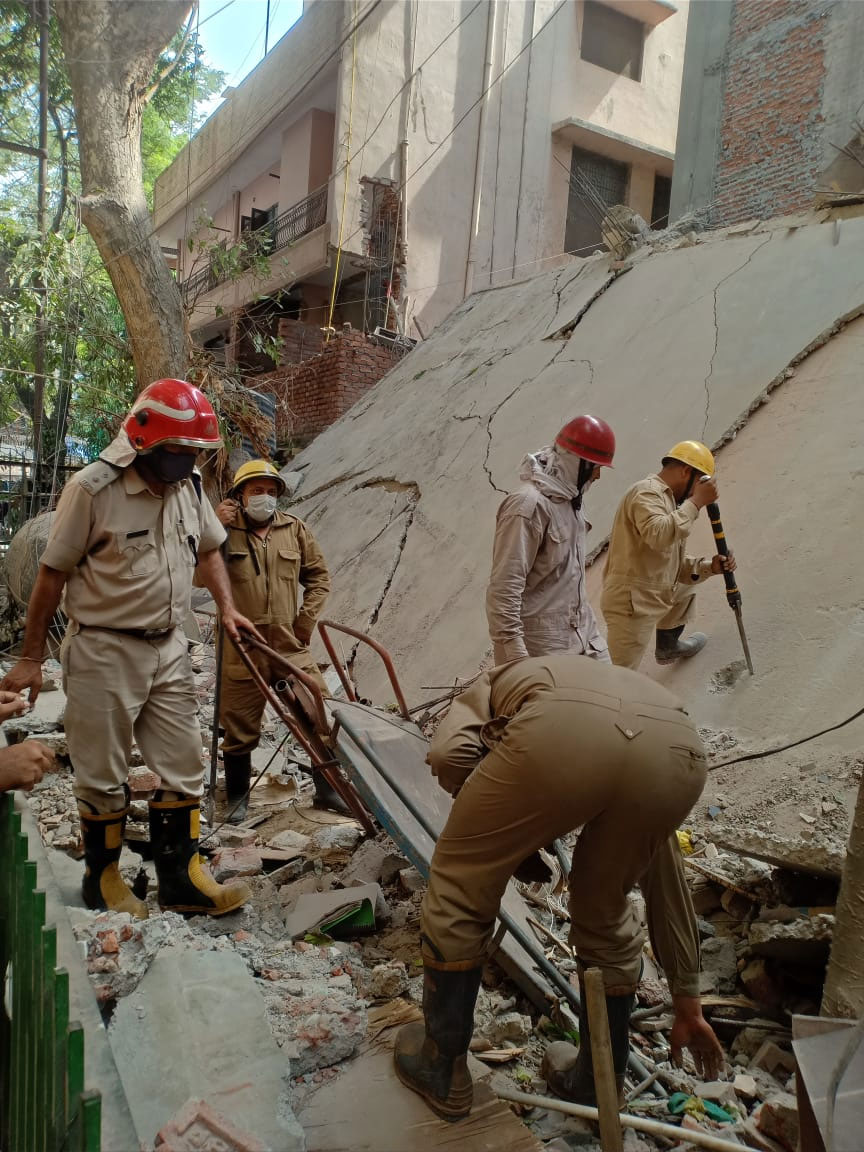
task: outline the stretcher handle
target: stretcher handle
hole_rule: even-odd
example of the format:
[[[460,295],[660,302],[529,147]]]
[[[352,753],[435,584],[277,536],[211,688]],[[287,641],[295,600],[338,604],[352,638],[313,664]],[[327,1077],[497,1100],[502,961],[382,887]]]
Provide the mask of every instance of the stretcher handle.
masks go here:
[[[358,699],[346,668],[337,654],[329,633],[330,629],[341,632],[369,646],[378,654],[384,665],[402,717],[410,722],[411,718],[389,651],[365,633],[331,620],[318,620],[317,626],[326,650],[349,701],[356,703]]]

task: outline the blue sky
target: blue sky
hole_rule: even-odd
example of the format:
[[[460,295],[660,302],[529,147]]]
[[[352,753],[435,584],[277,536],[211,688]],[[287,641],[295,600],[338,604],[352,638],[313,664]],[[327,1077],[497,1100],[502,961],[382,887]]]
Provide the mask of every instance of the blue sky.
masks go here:
[[[199,35],[205,50],[208,63],[226,73],[225,86],[235,86],[263,59],[267,8],[267,0],[200,0]],[[302,14],[302,0],[270,0],[269,47],[273,46],[288,30]],[[218,98],[203,110],[209,113],[221,102]]]

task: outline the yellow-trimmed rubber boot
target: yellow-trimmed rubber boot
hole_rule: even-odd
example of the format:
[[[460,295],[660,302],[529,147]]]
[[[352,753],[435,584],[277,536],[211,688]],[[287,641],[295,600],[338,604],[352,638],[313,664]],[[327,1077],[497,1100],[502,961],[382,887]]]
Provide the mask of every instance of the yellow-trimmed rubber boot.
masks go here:
[[[460,963],[431,962],[424,956],[423,1021],[406,1025],[398,1032],[394,1052],[395,1070],[401,1082],[420,1095],[437,1115],[450,1123],[469,1115],[473,1101],[473,1084],[467,1065],[467,1055],[473,1031],[474,1008],[481,981],[482,967],[465,967]]]
[[[129,810],[128,806],[120,811],[103,814],[82,811],[83,806],[79,801],[79,817],[84,848],[85,870],[82,885],[82,897],[87,908],[126,912],[138,919],[146,919],[149,913],[146,903],[136,897],[120,875],[119,866],[125,825]]]
[[[251,891],[245,883],[222,885],[215,881],[198,852],[200,817],[200,805],[198,799],[189,798],[178,800],[150,800],[149,805],[150,836],[158,882],[158,898],[161,909],[188,914],[204,914],[219,916],[236,910],[251,899]]]

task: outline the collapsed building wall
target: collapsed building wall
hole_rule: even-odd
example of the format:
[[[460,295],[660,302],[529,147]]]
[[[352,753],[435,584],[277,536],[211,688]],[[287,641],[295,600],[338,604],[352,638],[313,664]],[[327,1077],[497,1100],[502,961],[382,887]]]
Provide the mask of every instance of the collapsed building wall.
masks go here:
[[[392,650],[413,702],[424,687],[473,674],[489,648],[483,605],[496,507],[515,484],[522,454],[550,442],[560,424],[583,410],[611,422],[619,442],[616,463],[587,497],[591,549],[601,551],[619,501],[628,485],[655,469],[664,450],[681,438],[698,437],[717,446],[723,515],[741,563],[740,580],[758,675],[726,692],[714,692],[715,677],[738,656],[736,630],[719,580],[700,591],[700,610],[713,638],[704,654],[683,668],[647,669],[724,720],[763,736],[768,714],[794,735],[812,716],[836,712],[860,664],[864,626],[859,589],[862,546],[854,527],[860,503],[864,407],[860,403],[861,322],[851,323],[864,308],[864,220],[833,221],[824,215],[803,228],[798,220],[686,239],[678,250],[643,249],[623,267],[596,256],[525,282],[475,295],[299,458],[308,476],[294,510],[311,522],[334,573],[327,615],[364,628]],[[707,522],[702,517],[691,538],[695,555],[713,551]],[[364,692],[379,691],[384,682],[360,656],[358,666]],[[590,576],[596,608],[599,567]]]

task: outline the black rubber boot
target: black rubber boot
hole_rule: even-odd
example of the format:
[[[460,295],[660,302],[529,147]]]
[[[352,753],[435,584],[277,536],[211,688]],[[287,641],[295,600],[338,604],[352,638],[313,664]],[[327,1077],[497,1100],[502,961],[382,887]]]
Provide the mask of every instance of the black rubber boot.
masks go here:
[[[684,629],[683,625],[674,629],[656,630],[655,658],[658,664],[668,664],[692,657],[704,648],[707,642],[707,637],[704,633],[695,632],[685,639],[681,639]]]
[[[223,753],[226,788],[226,807],[228,814],[226,818],[228,823],[239,824],[246,818],[248,811],[248,799],[252,772],[251,751],[242,753]]]
[[[119,871],[119,861],[122,849],[123,835],[129,808],[106,814],[88,813],[80,810],[83,802],[79,802],[79,817],[84,848],[85,870],[82,886],[82,897],[87,908],[127,912],[137,919],[146,919],[149,914],[147,906],[143,901],[138,899],[126,884]]]
[[[313,779],[314,785],[313,807],[333,811],[346,816],[352,815],[348,807],[339,795],[318,770],[310,773]]]
[[[218,916],[235,910],[251,899],[251,891],[244,882],[223,886],[214,880],[198,852],[200,808],[198,799],[189,798],[173,801],[151,800],[149,806],[150,835],[158,882],[158,898],[161,909],[184,913]]]
[[[583,1105],[597,1106],[590,1033],[584,990],[582,986],[579,1019],[580,1042],[578,1048],[566,1042],[557,1042],[549,1046],[544,1056],[541,1072],[550,1090],[558,1097]],[[620,1101],[622,1095],[629,1053],[629,1022],[635,1001],[635,995],[605,996],[614,1068]]]
[[[395,1070],[401,1082],[420,1095],[438,1116],[449,1122],[455,1122],[469,1114],[473,1101],[473,1085],[467,1065],[467,1055],[473,1032],[474,1009],[481,980],[482,967],[463,968],[433,967],[425,959],[423,1003],[424,1021],[406,1025],[398,1033],[394,1053]]]

